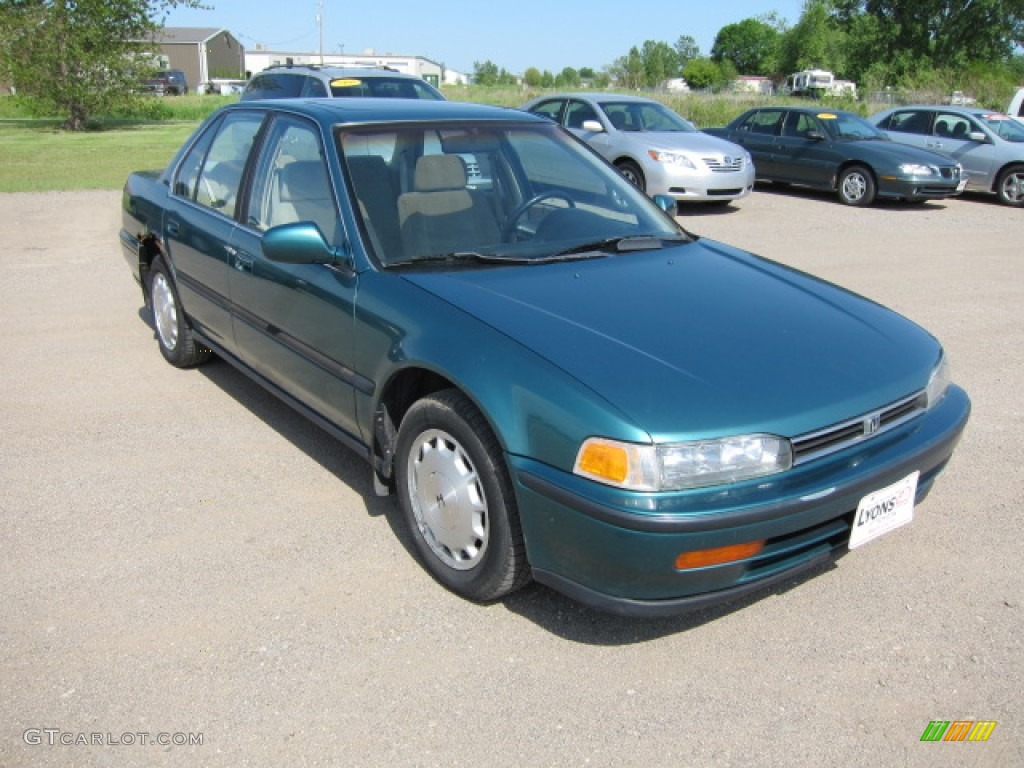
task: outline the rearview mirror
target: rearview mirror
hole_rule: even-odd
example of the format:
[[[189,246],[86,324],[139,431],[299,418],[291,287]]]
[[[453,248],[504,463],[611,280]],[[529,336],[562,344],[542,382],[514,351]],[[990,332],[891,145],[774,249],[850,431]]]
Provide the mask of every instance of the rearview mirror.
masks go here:
[[[678,205],[675,199],[668,195],[661,194],[657,194],[652,197],[655,204],[670,216],[675,217],[678,215]]]

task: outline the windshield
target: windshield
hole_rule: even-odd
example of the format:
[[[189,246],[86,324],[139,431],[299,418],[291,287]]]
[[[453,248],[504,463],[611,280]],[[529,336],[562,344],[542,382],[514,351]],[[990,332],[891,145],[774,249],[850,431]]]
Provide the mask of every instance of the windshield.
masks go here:
[[[985,124],[989,129],[1005,140],[1014,143],[1024,143],[1024,126],[1008,116],[1003,114],[986,114],[977,116],[979,120]]]
[[[863,119],[851,113],[839,112],[825,112],[817,115],[822,121],[833,138],[840,139],[872,139],[887,140],[887,136],[880,130]]]
[[[339,145],[353,197],[353,210],[359,214],[364,240],[381,265],[431,265],[435,268],[470,267],[500,263],[546,263],[557,257],[591,258],[599,250],[601,255],[624,254],[638,250],[635,238],[643,238],[647,249],[661,247],[661,242],[686,237],[682,229],[622,176],[554,124],[475,122],[339,127]],[[630,239],[630,245],[622,247],[622,238]]]
[[[335,97],[375,97],[441,100],[445,98],[425,82],[412,78],[386,77],[375,76],[371,77],[350,77],[336,78],[330,82],[331,95]]]
[[[647,132],[651,131],[692,133],[698,131],[693,125],[673,111],[661,104],[652,102],[627,102],[601,102],[600,106],[613,126],[622,131],[639,132]]]

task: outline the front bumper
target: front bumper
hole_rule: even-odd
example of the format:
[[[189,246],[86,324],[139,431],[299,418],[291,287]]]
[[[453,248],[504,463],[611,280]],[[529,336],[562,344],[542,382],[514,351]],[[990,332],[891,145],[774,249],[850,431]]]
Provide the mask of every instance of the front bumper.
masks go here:
[[[878,181],[878,194],[883,197],[906,199],[910,200],[941,199],[953,196],[959,195],[958,182],[933,177],[917,179],[887,176],[881,175]]]
[[[736,200],[747,196],[754,190],[755,178],[752,164],[746,164],[742,171],[716,172],[708,170],[692,170],[679,166],[666,165],[652,161],[643,168],[646,178],[648,195],[666,194],[681,202],[708,202],[724,200]]]
[[[664,494],[632,493],[604,486],[523,458],[511,457],[528,555],[536,579],[580,601],[606,611],[627,615],[670,615],[735,598],[824,563],[846,551],[854,514],[862,497],[920,471],[916,502],[922,501],[954,450],[968,419],[971,405],[965,392],[954,385],[940,403],[920,417],[878,437],[778,475],[738,484]],[[678,554],[765,539],[765,549],[749,559],[683,571],[674,567]]]

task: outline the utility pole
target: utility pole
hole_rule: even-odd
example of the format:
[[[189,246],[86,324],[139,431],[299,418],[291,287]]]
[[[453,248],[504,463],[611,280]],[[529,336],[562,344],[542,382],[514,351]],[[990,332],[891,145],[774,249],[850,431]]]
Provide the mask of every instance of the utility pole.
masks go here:
[[[323,12],[324,0],[319,0],[319,8],[317,16],[317,19],[319,31],[319,54],[320,64],[322,67],[324,63],[323,46]]]

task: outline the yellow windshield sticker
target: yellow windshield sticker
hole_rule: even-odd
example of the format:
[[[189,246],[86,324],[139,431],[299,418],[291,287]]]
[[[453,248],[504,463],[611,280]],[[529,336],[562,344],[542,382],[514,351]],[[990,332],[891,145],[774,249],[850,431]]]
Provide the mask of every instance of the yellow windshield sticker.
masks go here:
[[[830,113],[820,113],[816,115],[819,119],[832,120],[837,119],[837,115]]]
[[[336,87],[340,88],[357,86],[361,84],[362,81],[358,79],[349,78],[345,79],[338,79],[331,81],[331,87]]]

